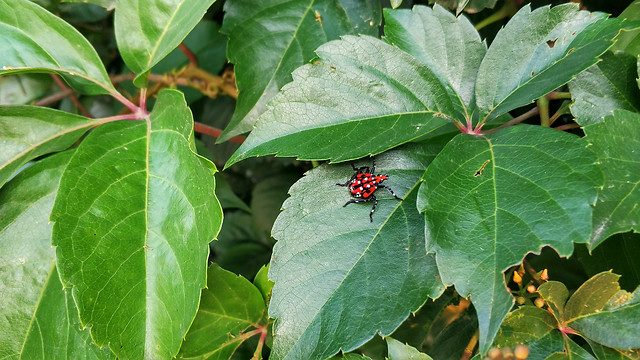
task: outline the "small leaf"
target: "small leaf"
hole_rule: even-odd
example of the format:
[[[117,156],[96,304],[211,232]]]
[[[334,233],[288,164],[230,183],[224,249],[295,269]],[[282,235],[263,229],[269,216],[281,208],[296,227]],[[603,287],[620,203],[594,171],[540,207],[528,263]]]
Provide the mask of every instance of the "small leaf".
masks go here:
[[[525,105],[565,84],[578,74],[598,61],[598,57],[613,44],[613,40],[624,25],[624,21],[617,19],[607,19],[607,15],[603,13],[580,11],[578,4],[563,4],[551,8],[547,6],[531,11],[529,4],[524,6],[495,37],[478,71],[476,86],[477,103],[481,117],[494,118],[518,107]]]
[[[58,187],[59,179],[74,152],[64,152],[39,161],[23,171],[5,186],[0,193],[0,292],[2,296],[2,306],[0,310],[0,347],[3,358],[28,359],[57,358],[107,359],[112,357],[108,348],[99,349],[90,339],[88,330],[83,330],[77,318],[77,311],[71,297],[63,291],[55,264],[55,253],[51,246],[51,225],[48,220]]]
[[[90,43],[76,30],[69,24],[32,2],[24,0],[0,0],[0,53],[3,57],[0,61],[0,75],[5,74],[24,72],[55,72],[60,74],[72,87],[80,92],[94,95],[107,93],[115,90],[98,55]]]
[[[34,158],[49,153],[64,150],[70,146],[92,127],[100,124],[102,120],[92,120],[85,117],[47,108],[28,106],[0,106],[0,127],[2,150],[0,154],[0,187],[23,165]]]
[[[466,17],[462,16],[457,18],[442,7],[436,5],[433,9],[423,6],[416,6],[411,10],[406,9],[393,11],[385,10],[385,40],[412,55],[422,63],[435,71],[445,78],[458,94],[468,108],[473,101],[475,82],[478,69],[487,50],[486,43],[481,40],[478,33]]]
[[[553,315],[558,323],[562,323],[564,318],[564,311],[565,305],[569,296],[569,291],[563,283],[556,281],[549,281],[539,286],[537,291],[546,302]]]
[[[54,222],[53,237],[60,274],[64,286],[71,289],[83,326],[90,327],[93,340],[100,346],[108,345],[119,358],[166,358],[175,356],[198,308],[201,288],[205,286],[206,268],[210,242],[218,233],[222,217],[221,208],[215,196],[214,165],[195,154],[193,139],[193,120],[181,93],[174,90],[163,90],[149,118],[144,121],[117,121],[98,127],[83,140],[64,173],[51,218]]]
[[[578,331],[584,336],[600,344],[613,348],[623,349],[640,348],[640,339],[638,335],[640,331],[640,287],[632,294],[620,290],[617,281],[619,276],[607,271],[593,277],[583,284],[569,300],[566,307],[567,321],[572,328]]]
[[[220,137],[220,141],[225,141],[236,135],[249,132],[258,118],[266,109],[266,105],[278,92],[282,86],[291,81],[291,73],[298,67],[308,62],[315,57],[314,50],[324,43],[348,34],[361,34],[377,36],[381,19],[379,2],[372,0],[359,1],[337,0],[295,0],[291,1],[275,0],[231,0],[225,2],[225,15],[221,31],[229,35],[228,54],[229,61],[235,64],[236,81],[239,92],[236,109],[228,126]]]
[[[269,264],[262,266],[257,273],[253,282],[256,287],[260,290],[265,301],[269,301],[271,296],[271,292],[273,287],[275,283],[268,278]]]
[[[115,7],[116,0],[62,0],[59,2],[64,3],[87,3],[97,5],[102,7],[110,11],[114,9]]]
[[[435,252],[439,270],[445,284],[453,284],[462,296],[469,295],[478,313],[480,332],[479,342],[481,354],[487,351],[500,325],[512,306],[513,299],[506,288],[502,272],[521,261],[528,252],[539,252],[542,247],[550,245],[561,255],[570,255],[573,250],[573,242],[587,242],[591,229],[591,206],[596,198],[596,186],[601,184],[602,176],[595,164],[595,157],[578,137],[547,128],[521,125],[483,136],[459,135],[449,142],[425,172],[418,198],[418,209],[426,215],[427,251]]]
[[[370,204],[353,204],[343,207],[346,201],[350,199],[349,192],[336,184],[345,182],[354,172],[349,165],[322,165],[310,171],[290,189],[291,196],[283,205],[284,210],[274,224],[273,235],[278,241],[274,248],[269,277],[275,282],[269,310],[271,317],[277,318],[274,327],[274,340],[271,359],[297,358],[301,359],[326,358],[341,350],[349,351],[358,347],[378,333],[389,335],[406,319],[410,312],[414,312],[430,297],[436,298],[443,291],[432,255],[427,255],[424,250],[423,223],[415,208],[415,196],[420,175],[428,162],[436,154],[426,152],[422,145],[412,145],[376,157],[376,172],[388,173],[390,177],[386,184],[405,200],[399,201],[379,189],[376,194],[379,203],[373,217],[374,223],[369,222]],[[370,160],[356,164],[371,166]]]
[[[148,73],[151,68],[160,61],[182,42],[187,35],[198,23],[215,0],[174,0],[161,2],[137,0],[116,0],[115,23],[115,32],[119,50],[123,60],[130,69],[138,75],[134,81],[135,86],[145,87]]]
[[[640,233],[640,209],[638,205],[640,201],[640,115],[619,109],[611,116],[607,116],[602,122],[585,127],[585,139],[599,158],[600,165],[605,177],[605,184],[599,192],[598,200],[594,209],[593,222],[593,231],[588,245],[592,250],[612,234],[634,230]]]
[[[583,126],[601,122],[604,117],[613,113],[617,109],[624,109],[635,112],[640,112],[640,92],[637,81],[637,61],[636,57],[623,53],[614,54],[608,51],[603,56],[601,61],[576,77],[569,85],[574,102],[570,110],[575,117],[576,122]]]
[[[399,341],[389,337],[386,338],[388,350],[388,360],[432,360],[432,358],[426,354],[422,353],[413,347],[407,344],[404,344]]]
[[[317,50],[319,57],[317,61],[297,69],[293,75],[294,81],[283,88],[281,93],[272,100],[270,109],[262,115],[254,130],[227,163],[226,167],[249,157],[276,154],[280,156],[295,156],[301,159],[329,159],[333,161],[343,161],[383,152],[393,147],[418,138],[448,124],[447,118],[464,119],[464,105],[453,89],[432,69],[420,63],[410,55],[375,38],[346,36],[341,40],[333,41],[324,45]]]
[[[640,262],[636,260],[634,256],[620,256],[620,254],[640,254],[640,233],[636,233],[628,232],[614,235],[608,238],[589,253],[585,247],[580,247],[576,248],[579,261],[583,266],[588,276],[592,276],[603,271],[611,270],[615,273],[621,275],[619,282],[622,288],[628,291],[633,291],[640,282]]]
[[[635,29],[633,30],[623,31],[618,38],[616,42],[611,49],[614,52],[623,51],[636,57],[640,54],[640,29]],[[640,20],[640,0],[634,0],[618,17],[622,19],[635,20],[635,21]]]
[[[259,323],[266,309],[265,304],[259,290],[244,278],[221,268],[217,264],[212,263],[207,273],[207,289],[203,290],[198,312],[181,348],[177,358],[198,358],[229,359],[237,347],[242,344],[243,339],[237,337]]]

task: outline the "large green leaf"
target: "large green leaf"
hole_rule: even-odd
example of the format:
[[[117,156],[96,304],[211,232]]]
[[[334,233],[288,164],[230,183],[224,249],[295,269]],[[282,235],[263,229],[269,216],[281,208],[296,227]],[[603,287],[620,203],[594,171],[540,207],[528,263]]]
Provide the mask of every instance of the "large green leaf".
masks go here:
[[[179,358],[229,359],[235,350],[246,339],[238,336],[252,327],[256,327],[263,316],[266,309],[264,300],[259,290],[246,279],[221,268],[214,263],[209,267],[207,279],[207,289],[203,290],[200,306],[194,322],[186,336],[185,341],[180,350]]]
[[[120,53],[127,66],[138,75],[134,81],[135,86],[145,87],[148,71],[180,44],[191,30],[196,26],[210,6],[216,0],[174,0],[164,1],[126,0],[116,0],[115,23],[115,33]]]
[[[487,136],[457,135],[443,150],[425,172],[418,199],[418,208],[426,214],[427,251],[436,253],[438,268],[445,284],[453,284],[462,296],[470,295],[478,314],[480,331],[479,345],[482,353],[487,351],[500,325],[512,306],[513,300],[506,288],[502,271],[522,261],[527,252],[539,252],[544,245],[551,245],[560,255],[570,255],[573,250],[573,242],[587,242],[591,229],[591,206],[596,200],[596,186],[601,185],[602,175],[595,164],[595,157],[578,137],[547,128],[523,125],[508,128]]]
[[[545,359],[552,354],[564,350],[564,343],[562,334],[557,328],[557,322],[553,315],[547,310],[529,305],[525,305],[508,314],[501,326],[493,345],[500,348],[509,347],[513,348],[519,344],[523,344],[527,346],[529,350],[529,355],[528,359]]]
[[[92,127],[101,124],[100,120],[91,120],[81,116],[47,108],[28,106],[0,106],[0,145],[2,149],[0,153],[0,187],[4,184],[20,167],[29,161],[41,155],[66,149]]]
[[[630,230],[640,232],[640,210],[637,205],[640,201],[640,160],[638,156],[640,152],[640,114],[630,112],[623,110],[618,110],[613,115],[605,117],[602,122],[585,127],[586,140],[599,158],[600,166],[605,176],[605,185],[599,192],[598,201],[594,209],[593,222],[593,231],[588,246],[592,249],[613,234]]]
[[[193,139],[193,120],[181,93],[173,90],[161,92],[150,118],[145,121],[120,121],[99,126],[81,143],[63,175],[51,219],[55,224],[53,230],[53,244],[57,246],[58,268],[65,287],[71,288],[83,325],[91,328],[92,339],[100,346],[108,345],[121,358],[167,358],[175,355],[197,311],[201,290],[205,285],[206,267],[209,250],[208,244],[218,233],[222,217],[220,205],[214,195],[214,165],[195,154]]]
[[[291,196],[283,205],[284,210],[274,224],[273,235],[279,241],[275,246],[268,276],[275,282],[269,310],[270,316],[276,318],[271,359],[306,359],[327,358],[341,350],[348,351],[357,348],[378,333],[388,335],[395,330],[410,313],[415,311],[430,297],[436,297],[443,291],[433,257],[424,252],[423,218],[415,208],[415,198],[421,173],[435,153],[422,145],[415,145],[388,152],[376,158],[377,172],[389,173],[390,177],[386,184],[405,200],[396,200],[382,188],[377,191],[379,203],[373,217],[373,223],[369,222],[370,203],[343,206],[350,198],[348,190],[335,184],[344,183],[354,173],[349,165],[322,165],[312,170],[290,189]],[[357,166],[371,166],[368,159]]]
[[[239,92],[236,109],[230,123],[219,139],[223,141],[251,130],[259,115],[265,111],[267,102],[273,98],[283,85],[291,81],[291,73],[314,57],[316,48],[326,42],[347,34],[362,34],[377,36],[381,19],[379,2],[372,0],[357,1],[341,0],[232,0],[225,2],[225,14],[222,31],[229,35],[227,54],[230,61],[235,64],[236,81]]]
[[[57,190],[60,177],[73,153],[66,152],[40,161],[20,173],[0,191],[0,292],[2,296],[0,303],[0,357],[4,359],[41,359],[45,358],[68,359],[105,359],[110,357],[108,347],[101,350],[91,342],[88,331],[83,330],[79,323],[75,306],[71,298],[63,291],[55,265],[55,253],[51,246],[51,225],[48,220]]]
[[[424,65],[407,53],[376,38],[365,36],[360,37],[346,36],[341,40],[333,41],[322,46],[317,51],[319,60],[299,68],[293,73],[294,81],[283,88],[281,93],[272,100],[270,109],[262,114],[254,130],[227,163],[226,167],[247,157],[274,154],[281,156],[295,156],[301,159],[329,159],[333,161],[343,161],[383,152],[393,147],[420,137],[448,124],[447,118],[464,119],[464,105],[451,86],[434,70]]]
[[[603,117],[611,114],[615,109],[624,109],[635,112],[640,112],[640,92],[637,81],[637,57],[622,53],[614,54],[608,51],[603,56],[601,61],[576,77],[569,85],[574,102],[571,107],[571,111],[580,125],[584,126],[602,121]]]
[[[480,66],[475,90],[481,117],[495,118],[515,108],[525,105],[565,84],[578,74],[598,61],[598,57],[608,49],[624,23],[618,19],[608,19],[606,14],[579,11],[579,4],[565,4],[551,8],[547,6],[531,11],[529,4],[522,8],[496,36]]]
[[[416,6],[411,10],[391,10],[385,9],[385,40],[412,55],[422,63],[437,72],[449,82],[462,99],[467,109],[473,102],[475,82],[478,69],[487,49],[486,43],[481,40],[478,33],[466,17],[462,16],[457,18],[443,7],[436,5],[433,9],[423,6]]]
[[[23,0],[0,0],[0,53],[2,57],[0,65],[0,75],[6,73],[29,72],[57,72],[73,87],[80,92],[91,94],[101,94],[115,91],[101,61],[93,47],[80,33],[67,23],[31,1]]]

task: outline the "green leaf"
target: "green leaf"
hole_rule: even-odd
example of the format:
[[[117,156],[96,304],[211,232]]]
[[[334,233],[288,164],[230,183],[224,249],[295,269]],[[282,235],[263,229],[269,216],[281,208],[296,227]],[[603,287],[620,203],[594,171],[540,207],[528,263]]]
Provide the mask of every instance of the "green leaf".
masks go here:
[[[635,29],[633,30],[623,31],[618,38],[616,42],[611,49],[613,52],[623,51],[636,57],[640,54],[640,29]],[[622,19],[635,20],[640,20],[640,0],[636,0],[628,6],[618,17]]]
[[[5,76],[0,77],[0,105],[24,105],[36,100],[45,95],[49,89],[52,80],[50,76],[43,74],[17,74],[19,75]]]
[[[59,2],[66,3],[85,3],[94,4],[102,7],[110,11],[114,9],[115,7],[116,0],[62,0]]]
[[[595,158],[580,138],[551,129],[526,125],[507,128],[486,136],[457,135],[442,151],[425,172],[418,197],[418,209],[426,214],[427,251],[436,253],[438,268],[445,284],[453,284],[462,296],[469,295],[478,313],[480,332],[479,344],[481,354],[487,351],[500,325],[512,306],[513,299],[507,290],[502,272],[521,261],[528,252],[539,252],[543,246],[552,246],[561,255],[570,255],[573,250],[573,242],[587,242],[591,229],[591,206],[596,200],[596,186],[601,184],[602,175],[595,164]]]
[[[563,283],[556,281],[549,281],[539,286],[537,291],[545,301],[552,313],[558,323],[562,323],[563,321],[564,308],[568,298],[569,298],[569,291]]]
[[[391,10],[385,9],[385,40],[412,55],[422,63],[435,71],[447,80],[463,101],[467,109],[473,102],[474,90],[477,72],[481,62],[487,50],[486,43],[481,40],[478,33],[466,17],[462,16],[457,18],[443,7],[436,5],[433,9],[423,6],[416,6],[411,10]]]
[[[605,184],[599,192],[598,200],[594,209],[593,222],[593,232],[588,244],[590,249],[594,248],[607,238],[613,234],[630,230],[640,232],[640,210],[637,205],[640,201],[640,161],[638,155],[640,151],[640,115],[619,109],[612,116],[608,116],[600,123],[584,127],[585,139],[599,158],[600,165],[605,177]]]
[[[256,275],[253,282],[255,286],[259,289],[265,301],[268,303],[270,299],[273,286],[274,286],[274,282],[268,278],[269,264],[267,264],[260,268],[260,269]]]
[[[564,343],[562,334],[557,329],[558,324],[554,316],[546,310],[535,307],[535,306],[528,305],[521,307],[514,311],[509,313],[496,336],[493,346],[500,348],[509,347],[513,348],[519,344],[525,344],[529,349],[529,359],[544,359],[548,356],[564,350]]]
[[[615,273],[621,275],[619,282],[622,288],[628,291],[633,291],[640,282],[640,263],[633,254],[640,254],[640,233],[631,233],[626,233],[616,234],[608,238],[589,253],[585,246],[576,248],[579,261],[583,266],[588,276],[592,276],[603,271],[611,270]]]
[[[469,13],[476,13],[481,11],[487,8],[493,8],[498,0],[429,0],[429,4],[437,4],[453,10],[455,9],[458,14],[464,10]]]
[[[627,354],[621,350],[609,348],[601,345],[592,341],[589,341],[589,345],[594,353],[598,360],[637,360],[637,355],[634,356],[631,351]]]
[[[640,286],[634,293],[630,294],[624,291],[619,291],[617,280],[619,276],[607,271],[593,277],[583,284],[567,302],[565,315],[569,326],[578,331],[584,336],[600,344],[614,348],[623,349],[640,348],[640,339],[638,335],[640,331]]]
[[[203,290],[198,312],[181,348],[178,358],[187,358],[229,359],[235,350],[246,338],[238,337],[249,329],[258,325],[266,309],[263,298],[259,290],[246,279],[233,273],[220,268],[217,264],[212,263],[207,273],[207,289]]]
[[[266,110],[266,105],[278,92],[282,86],[292,80],[292,72],[315,57],[314,50],[327,41],[336,39],[345,34],[361,34],[377,36],[381,19],[379,2],[372,0],[359,1],[337,0],[263,0],[258,2],[251,0],[231,0],[225,2],[225,14],[222,31],[229,35],[227,54],[229,61],[235,64],[236,83],[239,91],[236,110],[230,123],[221,136],[219,141],[225,141],[236,135],[250,131],[260,115]]]
[[[389,337],[387,337],[386,340],[388,348],[388,360],[432,360],[432,358],[426,354],[422,353],[413,347],[407,344],[404,344],[399,341]]]
[[[333,41],[324,45],[317,50],[320,59],[296,70],[293,75],[294,81],[283,88],[281,93],[272,100],[270,109],[262,115],[253,131],[227,163],[226,167],[249,157],[276,154],[280,156],[295,156],[301,159],[343,161],[383,152],[393,147],[418,138],[448,124],[447,118],[464,119],[464,105],[451,86],[432,69],[418,62],[415,58],[399,49],[372,37],[345,36],[342,40]]]
[[[567,349],[560,353],[556,353],[546,358],[545,360],[596,360],[589,352],[569,338],[566,338]]]
[[[139,87],[146,87],[147,75],[151,68],[160,61],[182,42],[187,35],[198,23],[215,0],[176,0],[161,2],[137,0],[116,0],[115,23],[115,32],[119,50],[123,60],[130,69],[138,75],[134,80],[134,84]]]
[[[322,165],[313,169],[290,189],[291,196],[283,205],[284,210],[274,224],[273,235],[278,241],[274,248],[269,276],[275,283],[269,310],[271,317],[276,318],[271,359],[298,359],[327,358],[341,350],[348,351],[357,348],[376,334],[389,335],[406,319],[410,312],[415,312],[429,297],[436,298],[443,291],[433,257],[424,252],[423,217],[415,210],[415,196],[420,175],[434,154],[421,145],[414,145],[388,152],[376,158],[376,171],[388,173],[390,177],[386,184],[405,200],[398,201],[381,189],[376,193],[379,202],[373,217],[373,223],[369,222],[370,204],[353,204],[343,207],[346,201],[350,199],[349,192],[336,184],[345,182],[354,172],[349,165]],[[355,165],[372,165],[368,159]]]
[[[64,150],[70,146],[92,127],[101,124],[102,120],[92,120],[85,117],[47,108],[28,106],[0,106],[0,127],[2,152],[0,152],[0,187],[23,165],[34,158],[49,153]]]
[[[76,30],[63,20],[50,13],[41,7],[27,0],[0,0],[0,54],[3,54],[0,66],[0,75],[5,74],[24,72],[52,72],[59,73],[72,87],[80,92],[93,95],[108,93],[115,90],[98,55],[90,43]]]
[[[578,11],[579,4],[563,4],[552,8],[542,7],[532,11],[529,5],[523,7],[495,37],[478,71],[476,86],[477,103],[481,117],[494,118],[518,107],[525,105],[565,84],[578,74],[598,61],[598,57],[613,44],[613,40],[623,26],[623,21],[618,19],[607,19],[607,14]]]
[[[614,54],[608,51],[603,56],[601,61],[576,77],[569,85],[574,102],[570,110],[575,117],[576,122],[583,126],[601,122],[604,116],[611,115],[615,109],[624,109],[640,113],[640,92],[637,81],[637,61],[636,57],[623,53]]]
[[[91,342],[88,331],[83,330],[78,321],[76,308],[71,298],[63,291],[55,265],[55,253],[51,246],[51,225],[48,220],[57,190],[60,177],[73,152],[64,152],[39,161],[19,174],[0,191],[0,292],[2,296],[2,305],[0,309],[0,357],[7,359],[67,358],[106,359],[110,357],[110,351],[106,348],[101,350]]]
[[[61,278],[65,287],[71,288],[83,326],[91,327],[91,335],[97,345],[109,345],[119,358],[168,358],[176,354],[198,308],[201,288],[205,286],[206,268],[210,242],[218,233],[222,217],[220,205],[214,195],[215,188],[213,164],[195,154],[193,139],[193,120],[181,93],[173,90],[163,90],[160,94],[150,118],[145,121],[120,121],[102,125],[88,135],[80,145],[64,174],[51,218],[54,222],[53,237]]]

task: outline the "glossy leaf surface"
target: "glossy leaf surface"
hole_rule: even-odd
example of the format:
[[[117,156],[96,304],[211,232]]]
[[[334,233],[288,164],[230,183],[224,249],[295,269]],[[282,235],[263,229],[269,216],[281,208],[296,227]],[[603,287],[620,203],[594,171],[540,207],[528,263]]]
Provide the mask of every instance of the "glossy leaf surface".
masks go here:
[[[382,152],[431,132],[448,124],[447,118],[464,118],[464,105],[451,86],[432,69],[422,64],[410,55],[375,38],[364,36],[360,37],[346,36],[341,40],[333,41],[324,45],[317,50],[319,60],[297,69],[293,75],[294,81],[284,87],[282,92],[270,103],[271,108],[261,116],[254,130],[228,162],[226,167],[247,157],[274,154],[281,156],[295,156],[301,159],[328,159],[332,161],[344,161]]]
[[[149,70],[182,42],[187,35],[199,22],[209,7],[216,0],[172,0],[160,2],[156,1],[134,0],[116,0],[115,23],[115,31],[120,53],[127,66],[138,75],[134,81],[137,87],[146,87],[146,76]]]
[[[115,7],[116,0],[61,0],[62,3],[66,2],[73,3],[85,3],[94,4],[102,7],[108,10],[113,10]]]
[[[252,284],[244,278],[221,268],[213,262],[207,273],[207,289],[203,290],[199,309],[193,324],[186,336],[178,357],[185,358],[229,359],[237,347],[242,344],[243,339],[237,336],[259,323],[266,309],[264,300],[259,290]]]
[[[92,94],[102,94],[114,89],[100,59],[91,44],[75,29],[63,20],[57,17],[31,1],[21,0],[0,0],[0,53],[3,57],[0,61],[0,76],[4,73],[29,72],[57,72],[75,89],[83,93]]]
[[[0,113],[0,145],[2,149],[0,153],[0,187],[4,184],[22,165],[39,156],[49,153],[64,150],[70,146],[92,127],[101,122],[89,119],[81,116],[47,108],[28,106],[0,106]]]
[[[347,34],[361,34],[377,36],[381,19],[379,2],[371,0],[356,1],[340,0],[263,0],[258,2],[251,0],[232,0],[225,2],[225,15],[222,31],[229,35],[229,40],[227,54],[229,61],[235,64],[236,83],[239,91],[236,109],[230,123],[219,140],[227,140],[233,136],[250,131],[260,115],[266,110],[266,104],[275,96],[282,86],[291,81],[291,73],[298,67],[308,62],[315,57],[314,50],[324,43]]]
[[[580,11],[578,4],[565,4],[552,7],[542,7],[532,11],[528,5],[522,8],[496,36],[480,66],[475,90],[481,117],[495,118],[513,109],[525,105],[565,84],[578,74],[597,62],[599,56],[607,50],[623,25],[623,21],[618,19],[607,19],[607,15],[603,13]]]
[[[522,125],[505,129],[493,134],[478,137],[461,134],[454,138],[431,164],[424,175],[418,198],[418,209],[426,214],[427,251],[435,252],[439,270],[445,284],[453,284],[462,296],[470,295],[478,314],[480,333],[479,343],[482,354],[487,351],[502,321],[512,306],[513,299],[506,289],[502,272],[521,261],[528,252],[539,252],[544,245],[551,245],[560,255],[570,255],[573,250],[573,242],[587,242],[591,229],[591,206],[596,200],[596,187],[602,184],[602,176],[595,164],[596,159],[579,137],[545,128]]]
[[[443,7],[436,5],[433,9],[423,6],[416,6],[411,10],[406,9],[391,11],[385,10],[385,41],[396,46],[412,55],[423,64],[434,70],[447,80],[463,101],[467,108],[472,104],[474,95],[475,82],[478,69],[487,49],[486,44],[480,38],[478,33],[466,17],[462,16],[457,18]]]
[[[63,285],[71,290],[79,311],[82,324],[91,328],[92,339],[100,346],[108,344],[119,358],[150,358],[175,356],[198,308],[201,288],[205,287],[206,267],[210,242],[218,232],[222,216],[219,204],[214,195],[214,165],[194,153],[192,118],[181,93],[171,90],[162,91],[148,121],[119,121],[100,126],[83,140],[61,179],[60,189],[51,217],[54,222],[53,244],[58,246],[56,254]]]
[[[599,192],[598,200],[594,209],[593,230],[588,246],[592,249],[613,234],[630,230],[640,231],[640,210],[637,205],[640,201],[640,114],[620,110],[607,117],[600,123],[584,127],[586,140],[598,157],[600,165],[605,177],[605,185]]]
[[[322,165],[309,172],[290,189],[291,196],[283,205],[284,210],[275,222],[272,235],[277,239],[269,272],[269,278],[275,281],[269,311],[271,317],[276,318],[271,359],[305,359],[330,357],[341,349],[346,352],[358,347],[378,333],[389,335],[406,319],[410,312],[416,311],[429,297],[437,297],[443,289],[438,276],[433,257],[424,252],[423,218],[415,208],[415,198],[420,174],[435,154],[424,147],[415,145],[388,152],[376,158],[376,172],[390,174],[387,183],[403,200],[399,202],[381,188],[375,193],[379,202],[371,223],[368,217],[372,203],[343,205],[350,198],[348,190],[335,184],[343,183],[351,177],[353,170],[349,165]],[[355,163],[356,166],[371,166],[370,159]]]
[[[386,338],[388,350],[388,360],[432,360],[432,358],[426,354],[422,353],[415,348],[409,345],[389,337]]]
[[[637,57],[622,53],[614,54],[607,52],[603,56],[601,61],[576,77],[569,85],[574,102],[570,109],[575,118],[576,122],[583,126],[601,122],[604,117],[612,114],[614,110],[623,109],[635,112],[640,112],[640,92],[637,81]]]
[[[500,348],[509,347],[514,348],[519,344],[524,344],[529,348],[529,359],[545,359],[554,353],[559,352],[564,350],[564,343],[562,334],[557,328],[558,323],[552,314],[547,310],[530,305],[525,305],[508,314],[501,326],[493,345]]]
[[[90,359],[107,359],[111,357],[108,348],[100,349],[91,342],[88,330],[83,330],[79,323],[75,306],[70,296],[63,291],[56,268],[55,251],[50,247],[52,226],[48,221],[58,187],[59,179],[73,153],[66,152],[39,161],[20,173],[0,191],[0,294],[0,357],[4,359],[39,359],[46,358],[71,359],[75,358]]]

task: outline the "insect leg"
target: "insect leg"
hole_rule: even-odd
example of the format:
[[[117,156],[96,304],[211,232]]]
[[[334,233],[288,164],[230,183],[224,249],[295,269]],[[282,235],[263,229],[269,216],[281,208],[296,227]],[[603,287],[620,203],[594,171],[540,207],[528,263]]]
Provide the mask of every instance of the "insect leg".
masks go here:
[[[346,203],[342,206],[345,207],[352,203],[359,203],[368,202],[373,200],[376,198],[369,197],[371,198],[363,199],[351,199]]]
[[[382,185],[378,185],[378,188],[384,188],[388,190],[396,199],[401,200],[403,199],[399,197],[394,193],[392,189],[386,186],[381,184]]]
[[[377,206],[378,202],[377,197],[376,199],[375,195],[372,195],[369,199],[369,200],[373,199],[374,203],[371,210],[369,215],[370,219],[370,222],[373,222],[372,217],[373,214]]]

